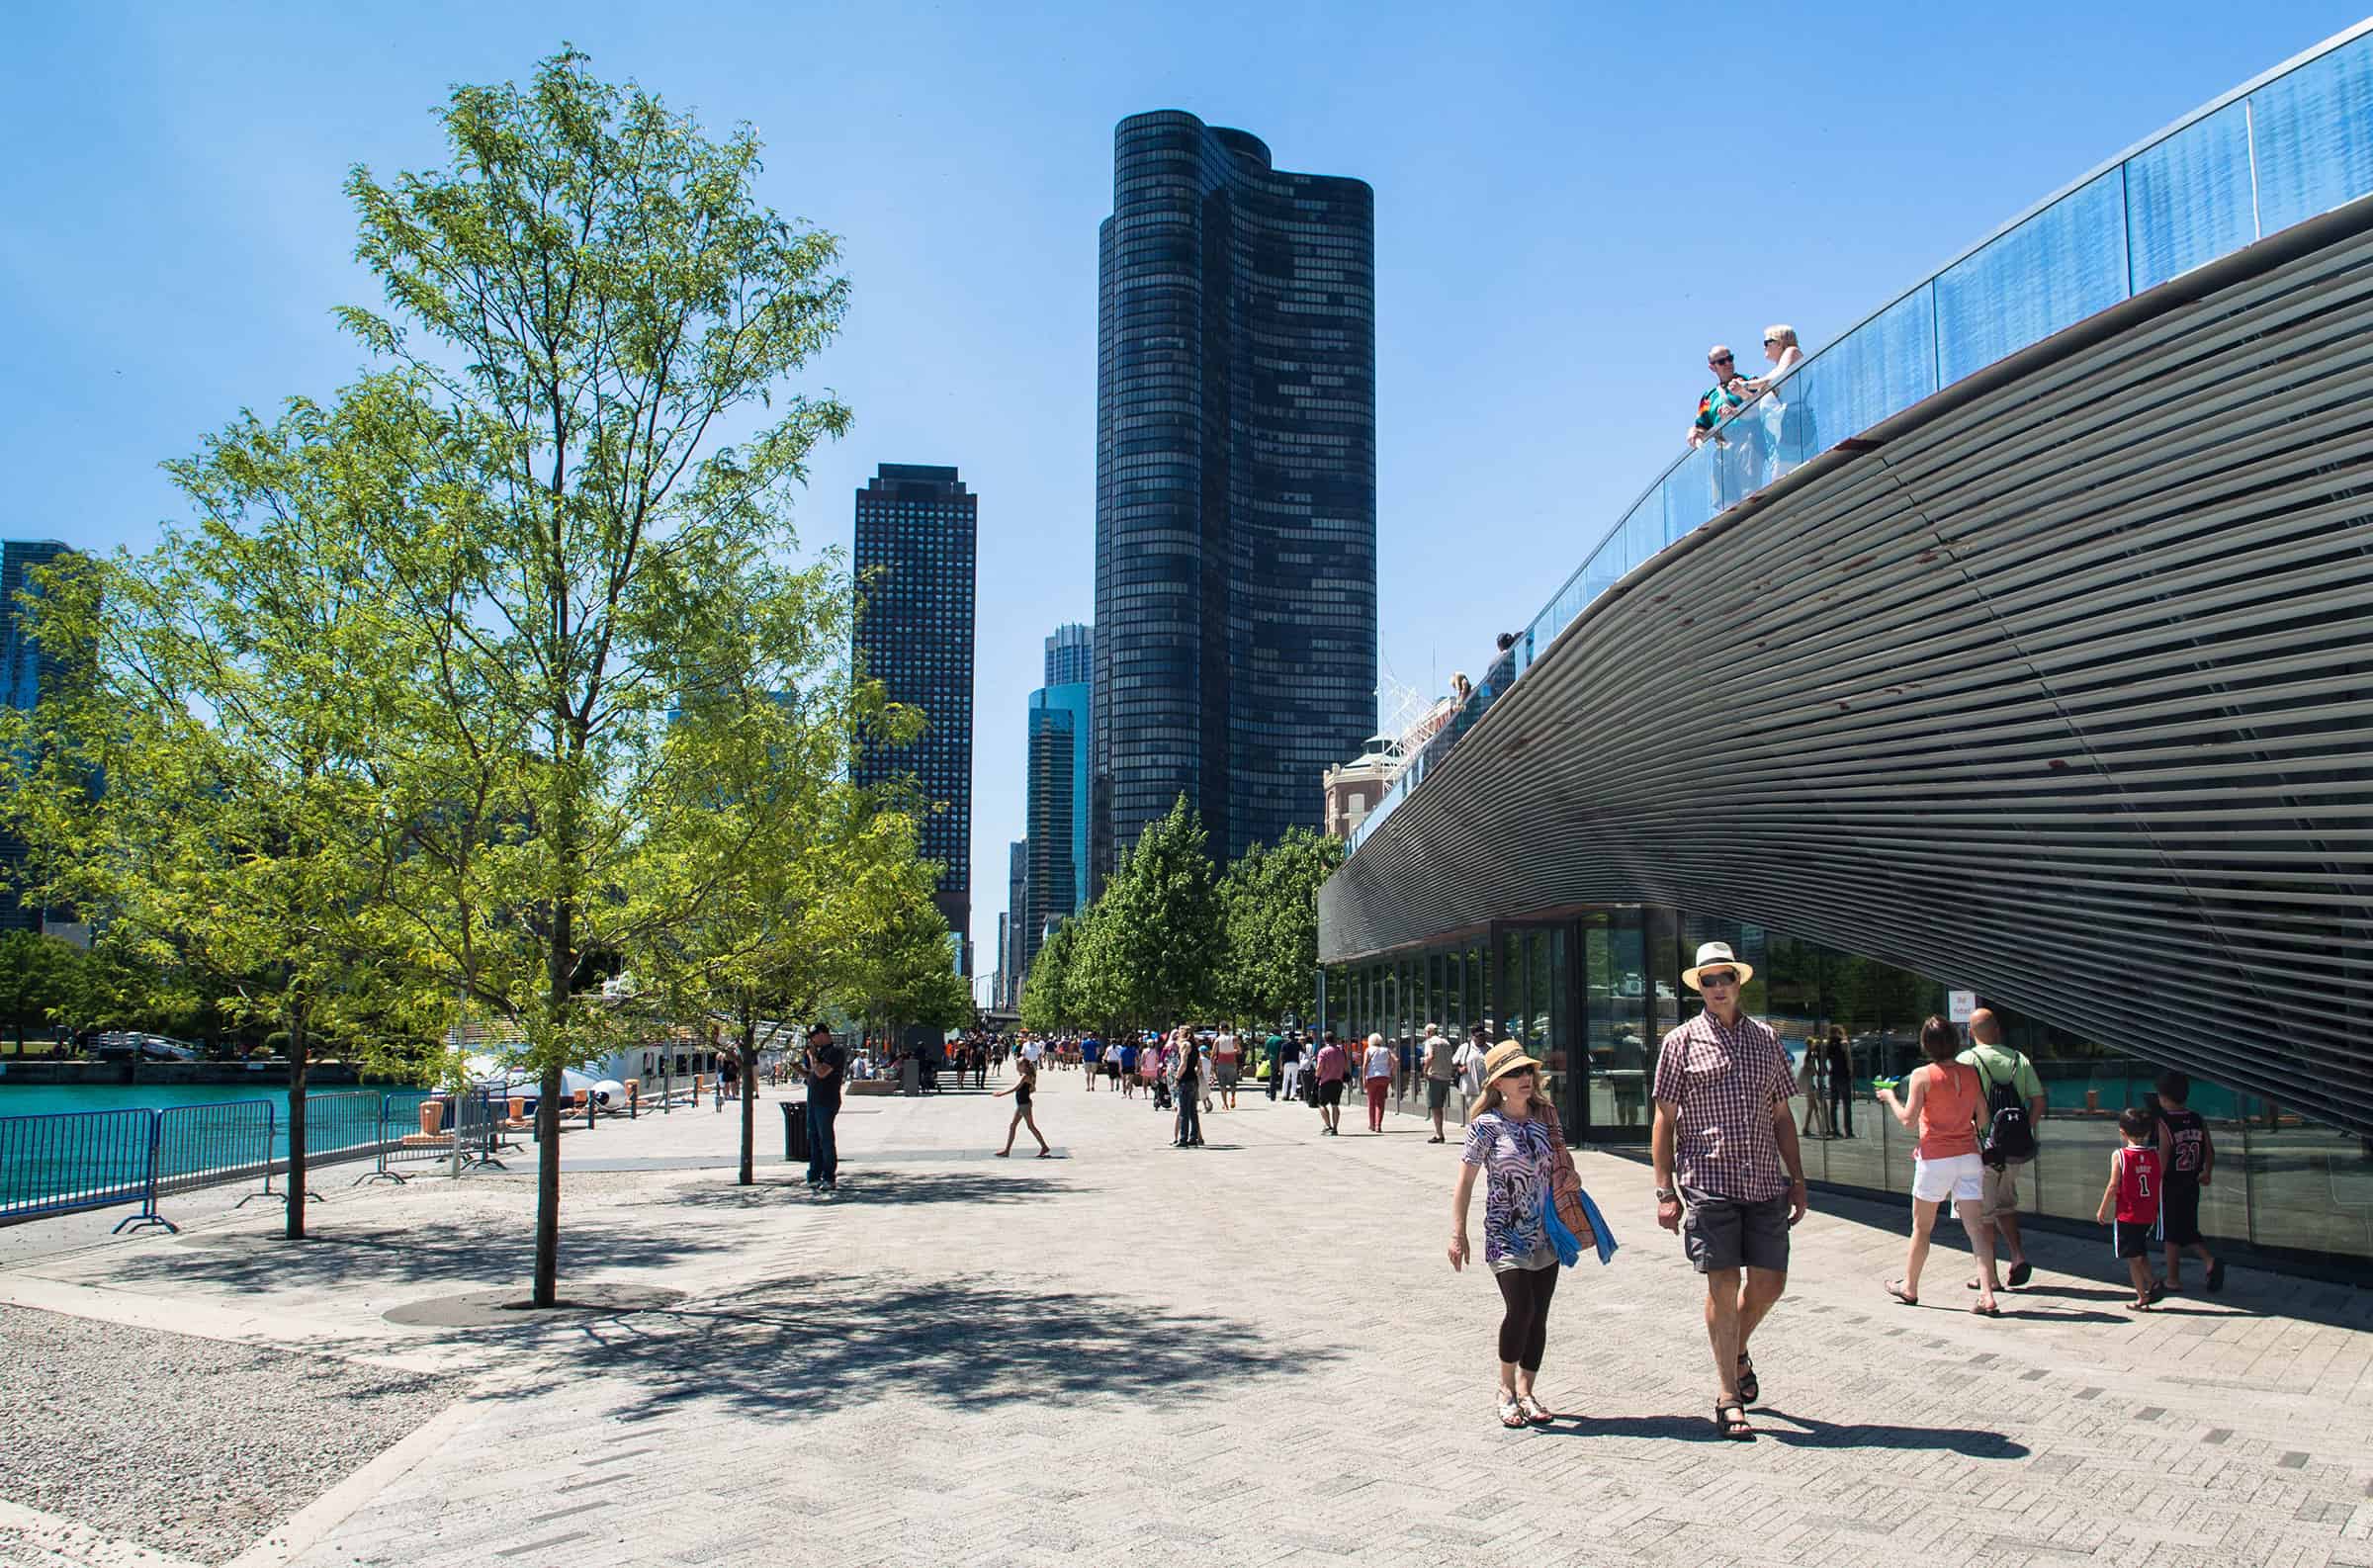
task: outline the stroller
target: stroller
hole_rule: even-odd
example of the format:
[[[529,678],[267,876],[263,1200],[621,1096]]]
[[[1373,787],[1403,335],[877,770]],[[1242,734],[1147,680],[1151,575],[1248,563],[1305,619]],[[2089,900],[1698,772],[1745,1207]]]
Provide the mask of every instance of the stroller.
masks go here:
[[[1153,1105],[1157,1111],[1171,1111],[1174,1107],[1174,1103],[1170,1079],[1167,1074],[1158,1074],[1153,1081]]]

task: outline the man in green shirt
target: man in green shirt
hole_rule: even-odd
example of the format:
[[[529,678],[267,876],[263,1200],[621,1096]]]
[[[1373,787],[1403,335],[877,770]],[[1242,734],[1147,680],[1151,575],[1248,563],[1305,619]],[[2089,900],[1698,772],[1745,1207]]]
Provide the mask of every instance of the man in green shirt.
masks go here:
[[[1972,1013],[1970,1028],[1973,1045],[1956,1059],[1979,1072],[1981,1089],[1989,1097],[1995,1085],[2010,1084],[2027,1107],[2030,1129],[2039,1129],[2046,1109],[2046,1094],[2032,1063],[2021,1053],[2002,1044],[2000,1024],[1990,1009],[1980,1008]],[[2025,1257],[2019,1229],[2017,1176],[2024,1159],[1996,1162],[1990,1159],[1984,1165],[1980,1222],[1996,1233],[1996,1255],[2011,1260],[2007,1282],[2012,1288],[2025,1285],[2032,1273]],[[1981,1138],[1989,1130],[1992,1117],[1989,1106],[1980,1129]]]
[[[1264,1040],[1263,1053],[1266,1070],[1268,1097],[1273,1101],[1276,1099],[1278,1092],[1280,1060],[1283,1043],[1281,1034],[1273,1032]]]
[[[1688,439],[1693,450],[1714,435],[1718,423],[1747,402],[1748,398],[1736,370],[1732,351],[1718,343],[1709,350],[1708,365],[1715,380],[1714,386],[1702,394]]]

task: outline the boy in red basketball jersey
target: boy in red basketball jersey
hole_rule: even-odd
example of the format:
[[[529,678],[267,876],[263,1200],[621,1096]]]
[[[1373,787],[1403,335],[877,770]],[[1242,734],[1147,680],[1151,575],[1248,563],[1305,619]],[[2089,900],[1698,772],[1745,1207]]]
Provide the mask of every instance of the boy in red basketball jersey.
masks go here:
[[[2112,1154],[2109,1179],[2096,1214],[2097,1222],[2112,1222],[2113,1251],[2127,1261],[2136,1294],[2132,1310],[2151,1310],[2163,1295],[2165,1288],[2154,1281],[2150,1260],[2151,1245],[2157,1237],[2163,1176],[2160,1159],[2154,1140],[2154,1119],[2141,1107],[2128,1107],[2118,1118],[2125,1145]]]

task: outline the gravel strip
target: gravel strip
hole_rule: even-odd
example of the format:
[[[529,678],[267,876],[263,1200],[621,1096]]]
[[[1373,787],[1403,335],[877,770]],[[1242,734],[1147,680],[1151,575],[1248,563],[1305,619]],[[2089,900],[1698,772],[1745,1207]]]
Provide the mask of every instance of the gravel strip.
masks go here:
[[[8,1441],[0,1444],[0,1498],[86,1524],[104,1533],[205,1563],[223,1563],[451,1403],[449,1384],[315,1354],[253,1348],[0,1305],[0,1410],[7,1413]]]

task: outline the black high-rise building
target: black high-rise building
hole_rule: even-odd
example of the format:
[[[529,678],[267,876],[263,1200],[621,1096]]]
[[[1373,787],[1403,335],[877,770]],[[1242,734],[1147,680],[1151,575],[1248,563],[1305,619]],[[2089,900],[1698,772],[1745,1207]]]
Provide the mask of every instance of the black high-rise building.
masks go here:
[[[1357,179],[1277,171],[1258,138],[1170,110],[1124,119],[1115,131],[1114,212],[1100,229],[1092,858],[1098,880],[1182,792],[1198,806],[1216,852],[1232,857],[1296,826],[1320,824],[1322,770],[1356,753],[1375,727],[1376,608],[1372,190]]]
[[[866,753],[855,770],[858,782],[870,784],[912,774],[927,798],[946,807],[921,820],[921,852],[943,865],[936,902],[959,940],[959,972],[971,975],[970,853],[977,503],[952,467],[882,464],[875,479],[856,493],[853,563],[861,580],[853,643],[863,672],[884,682],[890,700],[922,710],[927,728],[912,745]]]
[[[1027,976],[1023,941],[1029,895],[1028,889],[1029,841],[1025,839],[1009,842],[1009,924],[1004,962],[1011,979],[1011,987],[1016,1006]]]

